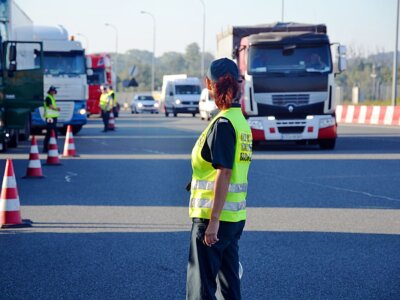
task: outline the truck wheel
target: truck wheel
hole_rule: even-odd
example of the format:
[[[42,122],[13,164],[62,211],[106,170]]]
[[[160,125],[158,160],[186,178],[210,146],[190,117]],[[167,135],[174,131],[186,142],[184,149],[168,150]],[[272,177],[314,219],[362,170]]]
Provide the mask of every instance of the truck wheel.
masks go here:
[[[331,150],[335,148],[336,139],[320,139],[319,141],[320,149],[327,150]]]
[[[15,130],[13,134],[11,134],[10,143],[9,141],[9,146],[10,148],[14,148],[18,147],[19,141],[19,130]]]
[[[8,146],[6,142],[4,141],[1,142],[2,146],[2,150],[0,152],[4,152],[3,153],[7,151],[7,146]]]
[[[76,134],[82,129],[82,125],[75,125],[77,126],[72,126],[72,131],[74,135]]]
[[[30,135],[31,131],[31,124],[30,119],[28,116],[25,121],[24,129],[19,133],[19,138],[21,141],[25,141],[29,140]]]
[[[177,117],[177,111],[176,113],[175,109],[173,109],[173,116],[176,117]]]
[[[169,113],[167,107],[164,107],[165,115],[167,118],[169,115]]]
[[[192,113],[192,116],[195,117],[196,115],[196,113]]]

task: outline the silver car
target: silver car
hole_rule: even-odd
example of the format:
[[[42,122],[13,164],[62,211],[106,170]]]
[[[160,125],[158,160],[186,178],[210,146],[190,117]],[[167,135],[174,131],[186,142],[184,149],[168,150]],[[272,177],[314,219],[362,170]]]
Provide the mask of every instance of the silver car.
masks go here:
[[[131,114],[148,112],[151,113],[159,113],[159,103],[154,99],[152,95],[135,95],[134,98],[131,103]]]

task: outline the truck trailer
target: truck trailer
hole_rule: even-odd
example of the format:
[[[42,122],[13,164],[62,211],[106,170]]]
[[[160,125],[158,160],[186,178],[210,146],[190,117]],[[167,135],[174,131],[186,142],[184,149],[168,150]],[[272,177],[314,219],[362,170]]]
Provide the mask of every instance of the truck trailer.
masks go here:
[[[46,93],[51,85],[57,87],[57,106],[61,109],[57,124],[61,132],[65,133],[68,125],[71,125],[74,134],[80,131],[83,125],[87,124],[87,117],[86,104],[88,97],[87,72],[85,52],[80,41],[75,41],[73,37],[69,38],[67,30],[61,26],[42,26],[34,25],[34,39],[43,43],[44,59],[44,93]],[[32,114],[32,131],[37,134],[46,128],[46,122],[44,118],[44,108],[43,105]]]
[[[252,26],[234,26],[217,35],[217,58],[228,57],[236,61],[243,80],[241,102],[243,112],[248,121],[252,131],[254,143],[280,141],[294,141],[298,143],[319,144],[321,149],[334,149],[337,135],[337,125],[335,117],[335,75],[346,69],[345,47],[338,44],[333,44],[328,40],[326,24],[275,23]],[[332,59],[331,48],[336,48],[336,62]]]
[[[11,0],[0,0],[0,74],[1,78],[0,83],[0,151],[6,151],[7,147],[17,147],[19,139],[26,140],[30,137],[30,112],[43,103],[43,62],[42,43],[38,42],[33,42],[33,22],[17,4]]]

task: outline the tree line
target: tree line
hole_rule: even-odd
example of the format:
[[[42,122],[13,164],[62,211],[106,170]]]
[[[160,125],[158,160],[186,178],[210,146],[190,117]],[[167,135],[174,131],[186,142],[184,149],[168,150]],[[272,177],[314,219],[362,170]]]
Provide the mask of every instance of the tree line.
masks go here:
[[[118,77],[118,91],[132,91],[134,92],[151,91],[152,65],[152,52],[144,50],[131,49],[122,54],[111,54],[112,61],[117,63]],[[201,74],[201,64],[202,54],[197,43],[192,43],[187,46],[184,53],[172,52],[167,52],[160,56],[155,58],[155,70],[154,74],[156,90],[161,90],[163,78],[163,75],[174,74],[186,74],[190,77],[194,77],[203,78],[204,74]],[[130,72],[133,66],[135,66],[137,70],[137,74],[134,78],[138,85],[137,87],[124,87],[125,83],[131,79]],[[206,68],[214,58],[213,54],[206,52],[204,56],[205,63],[204,64]]]

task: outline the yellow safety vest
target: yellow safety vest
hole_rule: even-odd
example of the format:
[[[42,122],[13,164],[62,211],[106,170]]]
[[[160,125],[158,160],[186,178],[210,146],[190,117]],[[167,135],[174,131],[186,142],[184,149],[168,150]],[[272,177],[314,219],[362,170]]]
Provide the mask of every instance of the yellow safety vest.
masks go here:
[[[223,117],[229,120],[233,126],[236,134],[236,140],[234,162],[228,191],[224,206],[220,216],[220,221],[237,222],[246,219],[246,199],[248,182],[247,177],[252,155],[252,134],[249,126],[243,115],[240,107],[235,107],[220,112],[199,137],[192,151],[192,168],[193,172],[191,186],[191,195],[189,207],[189,216],[192,218],[201,218],[210,219],[212,208],[212,202],[214,198],[214,189],[217,170],[213,167],[211,163],[204,160],[201,155],[202,149],[207,138],[207,134],[214,123],[218,118]]]
[[[110,111],[113,105],[112,104],[112,100],[107,92],[107,94],[103,94],[103,92],[100,97],[99,103],[102,110]]]
[[[59,111],[52,109],[47,105],[46,100],[44,102],[44,117],[47,118],[55,118],[59,117],[60,114]],[[47,96],[45,99],[48,97],[50,98],[52,103],[52,107],[57,108],[56,101],[56,99],[51,94],[47,94]]]

